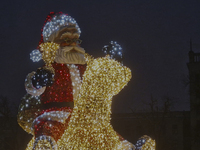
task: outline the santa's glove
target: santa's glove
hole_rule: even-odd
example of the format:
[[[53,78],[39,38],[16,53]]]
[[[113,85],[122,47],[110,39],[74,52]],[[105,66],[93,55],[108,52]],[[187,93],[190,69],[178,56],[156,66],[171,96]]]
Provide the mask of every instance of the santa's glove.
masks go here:
[[[50,71],[46,69],[40,68],[38,69],[37,69],[36,73],[33,75],[32,80],[32,85],[37,89],[38,89],[45,86],[51,86],[53,84],[54,78],[54,74]]]

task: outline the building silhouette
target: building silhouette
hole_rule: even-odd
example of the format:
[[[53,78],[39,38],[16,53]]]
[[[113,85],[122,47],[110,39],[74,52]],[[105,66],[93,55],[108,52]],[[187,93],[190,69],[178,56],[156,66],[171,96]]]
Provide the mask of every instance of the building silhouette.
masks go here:
[[[191,134],[191,150],[195,150],[200,149],[200,53],[194,53],[192,49],[192,43],[190,40],[189,62],[187,64],[189,72],[190,89],[190,116]]]

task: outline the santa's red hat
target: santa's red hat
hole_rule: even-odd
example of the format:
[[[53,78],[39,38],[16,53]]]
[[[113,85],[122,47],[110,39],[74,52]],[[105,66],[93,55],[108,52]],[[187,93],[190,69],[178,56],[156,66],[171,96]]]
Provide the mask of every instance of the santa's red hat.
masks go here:
[[[70,16],[67,14],[65,14],[61,12],[56,13],[54,12],[50,12],[50,13],[46,18],[45,23],[42,29],[40,30],[42,30],[41,39],[39,43],[39,45],[44,42],[52,41],[52,38],[51,38],[53,34],[54,34],[62,28],[66,28],[64,27],[70,28],[72,27],[76,29],[79,36],[80,36],[81,31],[75,19]]]

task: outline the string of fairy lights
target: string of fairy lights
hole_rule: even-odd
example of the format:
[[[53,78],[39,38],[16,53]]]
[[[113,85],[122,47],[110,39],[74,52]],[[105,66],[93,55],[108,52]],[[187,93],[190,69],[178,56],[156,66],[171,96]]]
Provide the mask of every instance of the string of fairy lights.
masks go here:
[[[74,18],[60,12],[56,14],[52,11],[47,17],[42,31],[41,40],[39,43],[38,49],[33,50],[30,54],[30,58],[33,62],[37,62],[43,59],[45,65],[34,72],[29,73],[25,80],[25,86],[27,94],[22,98],[17,117],[19,125],[27,132],[33,135],[32,139],[28,144],[26,150],[96,150],[155,150],[155,141],[148,136],[144,136],[139,139],[135,145],[120,137],[118,133],[114,130],[110,122],[111,118],[111,113],[112,97],[120,92],[125,87],[132,77],[131,70],[123,65],[123,52],[121,47],[116,41],[112,41],[101,49],[107,55],[104,57],[94,59],[91,55],[85,54],[85,59],[87,63],[87,68],[80,65],[55,63],[55,57],[60,45],[51,41],[56,35],[56,31],[62,30],[66,27],[77,30],[75,34],[79,37],[81,32],[79,27]],[[74,42],[79,45],[81,41],[80,39],[70,39],[64,39],[67,44]],[[65,35],[72,34],[65,30]],[[64,106],[61,104],[69,104],[68,106]]]
[[[117,149],[123,149],[126,147],[133,147],[128,143],[119,141],[119,137],[112,127],[110,123],[111,117],[110,119],[111,111],[112,97],[120,92],[123,88],[128,82],[131,78],[131,73],[130,69],[124,66],[120,63],[110,58],[109,54],[108,56],[100,58],[94,59],[87,55],[87,68],[84,74],[82,85],[80,89],[80,93],[77,98],[75,106],[67,129],[60,140],[56,143],[51,139],[43,138],[37,138],[29,143],[27,150],[36,149],[41,149],[45,146],[51,149],[57,149],[57,145],[60,150],[68,149]],[[151,139],[146,137],[142,137],[136,144],[138,150],[150,150],[148,149],[155,150],[155,142]],[[80,82],[79,76],[74,76],[74,81]],[[44,114],[47,118],[51,113],[47,113],[48,115]],[[76,69],[73,65],[69,67]],[[52,121],[53,116],[50,117]],[[51,144],[47,145],[49,141]],[[60,118],[57,115],[56,118]],[[75,84],[72,85],[75,86]],[[24,129],[27,130],[27,128]]]
[[[119,149],[123,149],[122,141],[120,143],[119,137],[112,127],[110,123],[111,117],[110,119],[111,111],[112,97],[122,90],[122,89],[128,82],[131,78],[131,73],[130,69],[122,65],[118,62],[114,60],[108,56],[101,58],[94,59],[89,57],[86,71],[85,71],[79,96],[75,104],[71,118],[67,129],[60,140],[57,142],[59,149]],[[32,149],[33,145],[34,146],[32,141],[28,145],[27,150]]]
[[[67,129],[60,140],[58,141],[58,145],[60,149],[80,149],[84,150],[89,149],[123,149],[122,145],[117,134],[114,130],[110,123],[111,117],[110,118],[111,112],[112,97],[117,94],[118,94],[131,78],[131,73],[130,69],[122,65],[118,62],[112,59],[108,57],[99,58],[95,59],[91,58],[89,59],[87,64],[87,68],[85,72],[80,90],[80,93],[75,106],[72,113],[68,128]]]
[[[47,138],[43,136],[35,139],[33,138],[28,145],[27,150],[47,148],[56,150],[58,148],[62,150],[67,149],[107,149],[118,149],[120,150],[129,147],[133,147],[130,143],[125,141],[125,140],[121,142],[118,135],[114,130],[110,123],[111,117],[110,119],[111,111],[112,97],[120,92],[123,88],[128,82],[131,78],[131,73],[130,69],[124,66],[120,63],[108,56],[100,58],[95,59],[87,55],[87,68],[84,75],[81,87],[74,85],[77,84],[73,82],[74,89],[73,93],[76,91],[77,98],[70,121],[68,125],[69,125],[62,137],[57,143],[51,138]],[[155,149],[155,142],[151,139],[146,137],[142,137],[136,144],[136,148],[143,150]],[[56,113],[44,113],[42,117],[44,116],[50,119],[57,118],[55,119],[61,118],[62,122],[64,121],[62,118],[67,118],[69,114],[62,115],[60,116]],[[53,48],[45,54],[50,54],[50,55],[45,57],[43,53],[43,59],[46,59],[47,66],[51,67],[52,59],[54,58],[54,54],[48,52],[53,52]],[[77,73],[73,75],[73,70],[72,75],[73,81],[76,81],[80,85],[80,76],[77,70],[75,65],[69,65],[68,67],[77,71]],[[25,130],[31,133],[33,129],[32,126],[29,131],[30,125],[26,125]],[[30,121],[30,117],[28,122],[38,122],[35,120]],[[25,109],[22,106],[21,110]],[[49,45],[52,47],[52,43]],[[31,98],[37,97],[32,96]]]

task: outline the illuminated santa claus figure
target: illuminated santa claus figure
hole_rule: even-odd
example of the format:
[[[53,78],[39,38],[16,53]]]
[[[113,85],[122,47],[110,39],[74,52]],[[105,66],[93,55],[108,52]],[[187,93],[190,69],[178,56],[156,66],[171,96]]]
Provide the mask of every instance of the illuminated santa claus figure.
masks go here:
[[[48,147],[52,149],[56,149],[56,144],[57,140],[61,137],[67,127],[74,104],[78,95],[83,73],[84,73],[86,67],[84,58],[85,50],[80,47],[81,40],[79,38],[81,32],[79,27],[75,20],[71,16],[61,13],[50,13],[47,17],[44,26],[42,30],[41,40],[38,47],[39,50],[35,50],[30,54],[33,61],[38,61],[42,58],[46,64],[35,72],[31,72],[27,77],[25,81],[25,85],[27,93],[22,99],[18,114],[18,123],[23,129],[29,133],[34,135],[35,139],[33,147],[35,149],[39,148],[42,149],[48,149]]]

